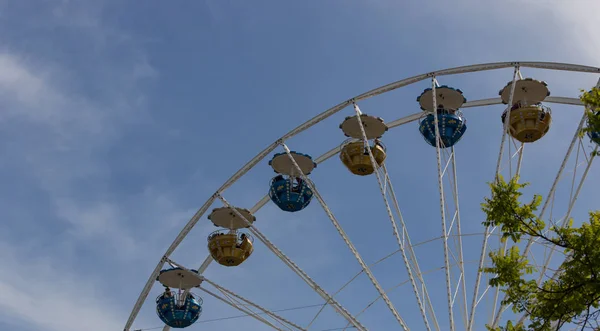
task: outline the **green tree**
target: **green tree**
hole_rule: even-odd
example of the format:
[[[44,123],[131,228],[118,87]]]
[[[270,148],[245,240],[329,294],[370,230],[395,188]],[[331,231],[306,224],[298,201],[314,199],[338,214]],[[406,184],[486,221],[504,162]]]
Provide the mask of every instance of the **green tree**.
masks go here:
[[[586,107],[587,124],[580,133],[582,137],[586,133],[596,132],[600,132],[600,87],[593,87],[590,91],[586,91],[582,90],[582,94],[579,99],[583,102]],[[597,151],[592,154],[599,155]],[[600,143],[600,142],[596,141],[596,143]]]
[[[548,226],[535,214],[542,200],[541,196],[536,195],[527,203],[520,202],[521,191],[527,184],[519,184],[517,177],[507,182],[500,176],[497,181],[491,184],[491,197],[485,199],[482,208],[486,215],[485,226],[499,227],[503,241],[510,241],[513,245],[509,249],[490,252],[491,266],[484,268],[484,272],[492,274],[489,284],[494,287],[499,287],[506,295],[501,304],[511,304],[514,313],[526,313],[529,317],[527,325],[521,324],[516,325],[509,321],[505,326],[493,328],[487,326],[488,330],[499,331],[543,331],[558,330],[566,323],[578,324],[582,330],[598,330],[600,310],[600,211],[590,212],[589,222],[584,223],[579,227],[574,227],[571,219],[566,227]],[[517,245],[524,236],[534,238],[543,243],[554,246],[563,252],[567,257],[561,264],[557,272],[549,275],[538,285],[532,274],[537,271],[520,251]]]

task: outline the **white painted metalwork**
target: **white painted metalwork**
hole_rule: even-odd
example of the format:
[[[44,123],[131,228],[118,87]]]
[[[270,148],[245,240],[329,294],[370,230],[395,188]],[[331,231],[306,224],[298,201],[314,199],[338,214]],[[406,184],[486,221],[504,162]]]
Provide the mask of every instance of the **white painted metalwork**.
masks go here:
[[[259,305],[221,286],[210,280],[205,277],[203,277],[204,282],[208,283],[218,289],[243,301],[247,304],[256,308],[274,319],[278,320],[282,322],[299,330],[306,331],[306,329],[290,321],[283,317],[278,315]]]
[[[329,109],[307,121],[284,135],[279,139],[268,146],[240,169],[220,187],[214,195],[209,198],[187,223],[166,251],[164,257],[168,258],[179,245],[218,196],[233,184],[274,150],[280,143],[308,129],[338,112],[353,103],[421,81],[428,78],[450,75],[507,68],[532,68],[600,74],[600,68],[587,66],[560,63],[540,62],[500,62],[465,66],[437,71],[410,77],[372,90],[343,102]],[[358,321],[347,312],[340,312],[343,308],[329,299],[333,299],[321,289],[312,287],[317,285],[282,253],[276,247],[273,249],[269,248],[314,289],[348,320],[360,330],[365,330]],[[125,325],[124,331],[129,331],[150,291],[154,282],[166,259],[162,258],[156,266],[142,290]],[[461,108],[470,108],[501,104],[500,98],[492,98],[466,102]],[[559,97],[546,97],[545,102],[580,106],[581,102],[577,98]],[[423,114],[419,112],[388,123],[389,129],[417,120]],[[339,145],[316,159],[317,164],[323,162],[339,152]],[[470,313],[469,330],[471,330],[476,306],[475,301],[478,295],[474,294],[474,301]],[[255,212],[268,202],[268,197],[263,197],[251,210]],[[200,274],[210,265],[213,259],[209,256],[200,267]],[[421,272],[417,270],[417,278],[421,277]],[[251,229],[256,236],[258,230]],[[483,238],[488,238],[490,234],[486,234]],[[499,319],[500,314],[497,314],[495,319]],[[424,299],[428,297],[424,291]],[[556,180],[560,177],[561,169]],[[464,276],[460,281],[464,281]]]
[[[546,211],[554,197],[555,191],[569,159],[575,145],[580,139],[579,134],[586,120],[585,111],[582,115],[580,122],[573,136],[572,140],[562,161],[546,199],[539,214],[538,218],[543,219]],[[491,325],[494,327],[498,324],[502,314],[508,307],[505,305],[501,305],[497,312]],[[534,238],[529,238],[522,255],[527,257],[534,242]],[[600,88],[600,78],[595,86]],[[564,98],[553,98],[556,99],[566,99]],[[550,100],[550,97],[546,98]]]
[[[438,176],[437,176],[440,195],[440,203],[441,217],[442,233],[444,257],[446,284],[447,297],[448,303],[449,323],[450,331],[454,331],[455,327],[454,322],[451,281],[450,268],[447,237],[448,238],[446,223],[446,213],[444,192],[441,153],[440,146],[442,142],[440,137],[439,122],[437,114],[437,99],[436,92],[437,82],[435,76],[432,76],[432,87],[433,111],[436,145],[435,143],[437,164]]]
[[[461,284],[459,285],[457,283],[457,291],[459,286],[462,286],[463,308],[464,318],[463,322],[465,326],[468,325],[468,316],[467,318],[469,312],[467,303],[466,280],[466,274],[464,268],[463,248],[462,241],[462,236],[459,200],[457,171],[456,160],[456,153],[453,145],[451,148],[452,165],[453,189],[453,194],[454,202],[456,210],[456,230],[457,234],[456,239],[458,243],[459,257],[459,267],[461,278]]]
[[[384,187],[384,183],[381,178],[378,170],[379,166],[374,158],[361,118],[361,110],[355,102],[354,106],[356,117],[362,136],[364,147],[368,154],[371,164],[375,170],[375,174],[391,225],[392,225],[392,229],[400,250],[417,302],[421,314],[425,325],[426,330],[431,331],[431,328],[428,321],[426,312],[417,288],[416,282],[413,275],[411,267],[404,249],[404,243],[400,236],[395,219],[386,195],[386,191]],[[408,238],[408,232],[404,226],[404,233]],[[426,285],[422,282],[423,287]]]
[[[232,302],[201,286],[199,289],[213,297],[225,303],[247,315],[252,317],[256,319],[270,327],[276,330],[285,331],[279,328],[264,318],[257,314]]]
[[[500,287],[496,287],[494,291],[494,295],[493,302],[492,312],[490,324],[491,325],[495,319],[497,303],[498,303],[498,299],[500,291]],[[517,167],[515,175],[515,178],[519,178],[522,163],[524,148],[524,143],[521,143],[521,145],[518,151],[518,158]],[[508,241],[504,241],[502,244],[502,252],[506,252]]]
[[[246,310],[232,300],[226,300],[211,292],[201,286],[196,287],[199,288],[214,297],[249,315],[270,326],[278,330],[284,331],[275,326],[265,319],[250,310]],[[225,289],[208,280],[203,276],[193,272],[182,265],[170,259],[165,257],[164,260],[173,266],[180,268],[185,271],[193,275],[199,279],[203,282],[206,282],[212,285],[216,288],[220,290],[225,290]],[[238,296],[233,293],[234,292],[226,291],[229,294],[233,294],[234,296]],[[251,305],[258,307],[258,306],[252,303]],[[274,314],[274,313],[269,312],[269,315]]]
[[[429,314],[431,317],[437,331],[441,330],[430,298],[429,293],[426,287],[421,270],[408,233],[407,228],[401,213],[398,201],[389,176],[385,162],[382,166],[389,189],[388,191],[391,199],[394,203],[395,210],[403,230],[403,242],[409,253],[409,257],[411,262],[414,267],[422,289],[422,293],[421,297],[426,301]]]
[[[479,289],[487,247],[488,235],[490,227],[486,225],[482,246],[478,271],[476,276],[475,285],[471,309],[471,313],[467,328],[468,331],[472,330],[474,321],[477,304],[477,300]],[[509,103],[507,106],[507,112],[506,119],[503,124],[503,131],[495,174],[495,180],[498,180],[503,153],[504,145],[509,128],[510,118],[510,110],[512,106],[515,86],[519,71],[520,70],[518,64],[514,68],[511,90],[509,98]]]
[[[501,104],[501,98],[494,98],[492,99],[484,99],[467,102],[460,108],[473,108],[491,105]],[[422,112],[418,112],[411,115],[387,123],[389,128],[394,128],[417,120],[422,117]],[[559,97],[546,97],[545,102],[550,103],[554,103],[574,105],[582,105],[580,100],[575,98]],[[340,147],[339,145],[315,159],[315,163],[319,164],[326,161],[340,152]],[[252,214],[254,214],[270,201],[269,196],[265,195],[262,199],[257,202],[250,210]],[[198,269],[200,274],[202,274],[213,260],[209,253],[203,263]],[[435,318],[433,307],[429,301],[429,314]],[[411,260],[413,264],[416,264],[416,257],[414,256],[414,252],[411,252]],[[439,330],[439,325],[437,325],[437,320],[435,320],[436,330]],[[398,215],[400,215],[399,206],[396,209]],[[420,278],[421,284],[425,284],[422,278]],[[169,330],[169,328],[165,326],[165,331]],[[399,216],[400,221],[403,223],[401,216]],[[582,118],[582,125],[583,123],[585,118]],[[428,296],[425,288],[424,290],[426,295]],[[390,194],[394,194],[392,189]],[[391,183],[387,184],[391,187]],[[382,167],[385,168],[385,163]],[[567,159],[566,157],[564,163]]]
[[[331,304],[336,311],[350,322],[354,326],[359,330],[366,330],[355,317],[354,317],[315,282],[287,256],[282,252],[273,244],[250,222],[234,208],[233,210],[235,214],[246,222],[252,234],[264,244],[302,279],[316,292],[324,299]],[[226,207],[232,207],[220,194],[218,197]]]
[[[126,324],[124,330],[128,331],[132,325],[149,293],[163,265],[165,260],[161,259],[151,274],[135,304]],[[202,207],[198,210],[169,247],[163,256],[167,257],[170,256],[204,214],[212,204],[214,201],[215,197],[214,195],[208,199]]]
[[[348,237],[338,221],[333,214],[316,188],[312,182],[308,179],[294,159],[289,148],[285,144],[283,141],[281,144],[293,164],[303,180],[305,181],[312,191],[314,196],[319,202],[334,226],[348,247],[359,263],[363,270],[382,297],[387,306],[403,329],[407,331],[409,330],[404,320],[400,315],[387,295],[355,247]]]
[[[560,226],[561,227],[565,227],[569,222],[572,210],[578,197],[589,172],[590,168],[598,150],[598,147],[596,147],[590,157],[587,161],[587,164],[583,174],[579,181],[577,188],[574,195],[569,203],[567,212]],[[553,255],[555,251],[555,247],[552,247],[549,254],[544,263],[539,273],[539,277],[536,281],[539,286],[546,272],[551,261]],[[523,322],[527,316],[526,314],[523,314],[518,322]]]

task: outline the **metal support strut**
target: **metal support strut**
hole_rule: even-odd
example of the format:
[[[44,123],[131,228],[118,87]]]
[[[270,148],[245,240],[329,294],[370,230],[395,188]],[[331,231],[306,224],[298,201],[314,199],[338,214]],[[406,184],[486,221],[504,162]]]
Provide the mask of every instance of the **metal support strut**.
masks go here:
[[[223,203],[227,207],[231,208],[233,212],[245,222],[253,235],[262,242],[293,271],[327,302],[330,303],[333,308],[358,330],[367,330],[365,327],[330,295],[325,291],[301,269],[288,257],[282,252],[272,243],[250,222],[236,209],[231,207],[231,205],[220,195],[216,195]]]
[[[396,239],[405,265],[420,312],[424,321],[426,330],[430,331],[431,330],[424,306],[418,291],[416,282],[404,248],[404,243],[400,236],[396,222],[386,195],[386,189],[378,171],[379,166],[375,159],[364,128],[361,118],[361,113],[360,109],[356,103],[353,104],[356,114],[357,121],[361,130],[362,138],[365,149],[368,153],[371,163],[375,173],[376,177],[392,227],[394,235]],[[404,228],[406,233],[406,228]]]
[[[353,244],[349,239],[339,223],[330,210],[312,182],[305,175],[293,157],[289,148],[282,142],[281,144],[294,166],[305,182],[313,192],[314,197],[318,200],[321,205],[338,232],[353,254],[366,274],[382,297],[387,306],[403,329],[407,331],[409,330],[405,322],[396,309],[384,290],[378,282],[375,277],[358,252]]]
[[[476,308],[478,301],[479,288],[482,275],[482,271],[485,260],[486,251],[488,239],[489,238],[490,226],[485,226],[484,235],[476,278],[471,308],[471,313],[467,328],[468,331],[472,330],[474,322]],[[509,128],[510,118],[510,113],[512,106],[516,83],[520,69],[519,64],[514,67],[512,83],[507,108],[507,115],[503,127],[503,131],[497,165],[495,175],[495,182],[499,179],[500,166],[501,166],[504,145]]]
[[[433,109],[434,123],[436,139],[436,152],[438,176],[438,184],[440,195],[440,203],[441,217],[442,233],[444,256],[445,272],[449,317],[449,323],[450,331],[455,331],[453,308],[451,282],[450,267],[448,249],[448,238],[446,225],[445,204],[441,156],[440,146],[442,142],[440,137],[439,122],[437,114],[437,110],[436,81],[435,77],[432,77],[432,89]]]

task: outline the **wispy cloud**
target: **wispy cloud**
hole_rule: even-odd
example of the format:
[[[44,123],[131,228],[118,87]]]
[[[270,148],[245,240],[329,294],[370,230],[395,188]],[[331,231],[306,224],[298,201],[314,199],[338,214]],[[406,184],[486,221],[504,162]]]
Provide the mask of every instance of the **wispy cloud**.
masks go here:
[[[103,73],[82,74],[70,65],[68,57],[60,59],[44,56],[65,47],[82,46],[57,39],[47,48],[41,42],[34,51],[14,40],[4,40],[4,47],[0,51],[0,125],[4,133],[2,169],[9,171],[2,174],[5,183],[15,183],[1,189],[0,195],[7,201],[18,201],[5,212],[2,223],[0,290],[3,294],[1,319],[17,329],[60,330],[116,330],[121,328],[125,316],[114,293],[107,291],[109,273],[99,276],[90,271],[106,268],[93,256],[112,256],[115,264],[141,256],[128,224],[130,213],[123,210],[104,183],[112,172],[104,156],[120,139],[127,125],[145,112],[144,93],[139,84],[154,80],[158,73],[148,62],[142,50],[123,33],[120,41],[116,30],[101,23],[97,12],[81,8],[74,10],[72,4],[65,2],[50,12],[36,11],[35,18],[21,24],[21,30],[51,29],[77,32],[84,38],[92,39],[96,56],[88,56],[89,65]],[[122,42],[120,54],[129,56],[126,60],[106,57],[107,52],[113,51],[117,40]],[[100,98],[88,88],[99,86],[104,97]],[[7,7],[5,13],[17,13],[20,9]],[[19,202],[14,195],[22,191],[24,196]],[[147,202],[158,197],[143,197]],[[21,233],[28,236],[17,239]],[[11,173],[21,179],[11,178]]]
[[[371,2],[361,12],[359,25],[332,28],[328,11],[353,22],[357,14],[323,6],[321,10],[288,9],[304,19],[295,26],[270,25],[257,18],[281,16],[264,8],[231,9],[221,2],[209,2],[211,23],[196,23],[179,9],[137,6],[118,10],[108,3],[60,1],[32,7],[1,2],[0,28],[7,32],[0,53],[0,165],[2,220],[0,224],[0,294],[0,320],[18,329],[49,330],[119,330],[154,263],[185,222],[224,179],[253,152],[238,150],[252,139],[257,145],[275,138],[272,133],[294,125],[287,116],[309,117],[304,102],[291,102],[286,93],[300,99],[315,93],[311,101],[326,109],[334,95],[347,95],[371,79],[381,84],[417,69],[433,70],[447,65],[537,57],[572,62],[596,62],[600,41],[594,38],[594,0],[573,3],[511,2],[513,6],[462,0],[453,4],[434,2],[412,6],[408,16],[391,2]],[[332,293],[359,268],[315,200],[307,210],[290,216],[270,205],[258,214],[257,226]],[[341,175],[342,167],[320,166],[314,175],[328,202],[365,257],[380,257],[395,247],[375,183]],[[300,301],[311,305],[320,300],[259,242],[252,258],[238,269],[211,266],[209,277],[268,307],[289,307]],[[414,223],[431,219],[415,187],[423,185],[423,178],[407,178],[405,172],[423,170],[423,165],[406,164],[407,155],[417,160],[427,147],[420,139],[414,144],[390,132],[390,145],[400,142],[390,154],[398,193],[415,236],[431,238],[440,225]],[[266,192],[266,182],[272,173],[264,161],[252,175],[260,179],[244,180],[225,193],[233,204],[248,208]],[[195,267],[206,257],[205,239],[214,227],[204,218],[175,257]],[[327,123],[299,140],[307,153],[327,148],[337,124]],[[361,310],[362,298],[373,299],[372,287],[364,278],[345,302],[354,313]],[[397,283],[396,275],[402,267],[400,260],[375,273],[388,285]],[[160,326],[149,301],[135,326]],[[207,299],[206,311],[211,317],[227,315],[232,311]],[[399,118],[397,101],[375,105],[372,113],[389,109]],[[445,34],[426,29],[432,16],[446,27]],[[369,317],[376,326],[387,312],[381,307]],[[334,43],[341,55],[325,65],[321,59],[334,55]],[[401,47],[389,41],[401,39],[419,48]],[[336,328],[340,318],[330,317],[324,323]],[[233,324],[218,324],[221,330],[240,328]],[[362,187],[368,182],[374,194],[363,194]],[[370,31],[369,38],[353,38],[360,32]],[[315,26],[320,29],[316,36],[304,30]],[[403,58],[419,63],[398,65]],[[285,53],[286,48],[310,53]],[[368,61],[358,55],[370,50]],[[386,11],[372,11],[378,3]],[[205,5],[186,12],[207,10]],[[544,28],[532,28],[531,19]],[[490,97],[502,86],[493,86]],[[432,188],[431,202],[438,199]],[[379,52],[377,46],[394,52]],[[381,233],[388,235],[382,245]],[[175,112],[178,107],[190,112]]]
[[[3,294],[3,299],[0,305],[2,311],[0,318],[7,323],[12,324],[13,330],[32,329],[53,331],[86,330],[94,331],[119,330],[122,326],[123,312],[117,308],[118,304],[111,293],[100,290],[91,281],[93,277],[87,277],[80,272],[64,266],[57,258],[44,256],[43,252],[26,250],[22,241],[18,247],[4,244],[0,246],[0,259],[4,265],[0,273],[0,290]]]

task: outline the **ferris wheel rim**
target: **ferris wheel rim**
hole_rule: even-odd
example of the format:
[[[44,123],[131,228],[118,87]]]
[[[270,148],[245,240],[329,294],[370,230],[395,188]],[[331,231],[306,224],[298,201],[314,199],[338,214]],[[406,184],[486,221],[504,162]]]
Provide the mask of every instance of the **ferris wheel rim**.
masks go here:
[[[466,73],[488,71],[510,68],[528,68],[597,74],[600,73],[600,67],[587,66],[583,65],[556,62],[524,61],[515,61],[513,62],[500,62],[477,64],[456,67],[434,71],[410,77],[378,87],[342,102],[322,112],[288,132],[261,151],[223,183],[184,226],[182,230],[168,248],[149,278],[138,298],[126,323],[124,331],[129,331],[149,293],[154,283],[154,279],[160,272],[162,267],[172,253],[176,250],[179,245],[219,196],[253,168],[283,142],[310,128],[356,102],[395,90],[399,88],[417,83],[428,78],[433,78],[441,76],[458,75]],[[469,108],[480,107],[502,103],[502,98],[490,98],[466,102],[461,108]],[[387,123],[389,129],[418,120],[422,115],[422,111]],[[545,102],[575,105],[583,105],[578,99],[566,97],[547,97]],[[340,152],[340,145],[313,160],[318,165]],[[268,194],[249,210],[254,213],[267,203],[269,198]],[[212,261],[210,254],[197,272],[201,275]]]

